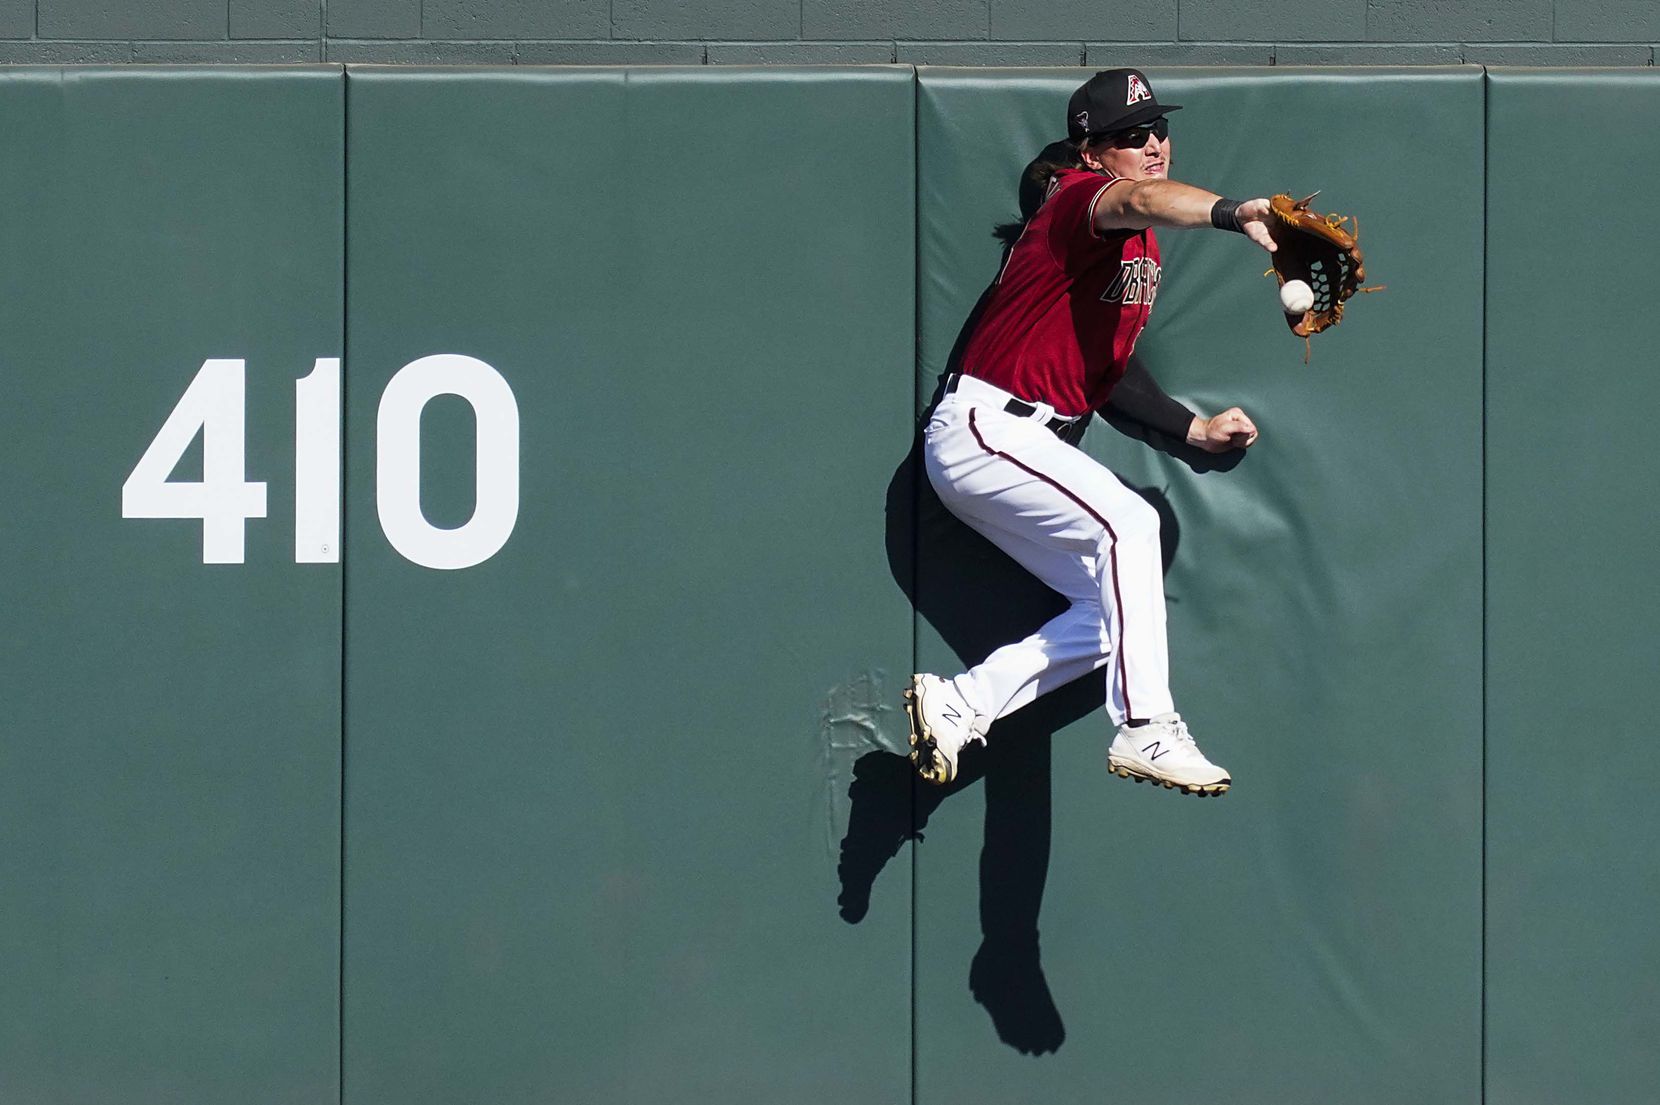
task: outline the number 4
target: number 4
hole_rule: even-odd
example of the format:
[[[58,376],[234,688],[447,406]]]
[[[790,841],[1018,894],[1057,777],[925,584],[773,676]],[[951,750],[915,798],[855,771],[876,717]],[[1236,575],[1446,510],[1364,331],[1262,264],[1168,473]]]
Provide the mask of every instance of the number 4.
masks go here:
[[[243,564],[246,519],[267,517],[266,483],[245,481],[245,361],[238,359],[209,359],[204,363],[121,488],[123,518],[201,519],[203,526],[203,563]],[[200,430],[203,438],[203,479],[199,482],[171,482],[169,477]]]

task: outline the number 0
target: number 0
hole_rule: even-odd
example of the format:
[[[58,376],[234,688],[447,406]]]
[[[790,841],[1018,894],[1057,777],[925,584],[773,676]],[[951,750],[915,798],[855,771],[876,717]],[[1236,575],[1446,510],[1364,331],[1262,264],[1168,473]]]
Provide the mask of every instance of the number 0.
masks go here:
[[[394,548],[411,562],[435,569],[462,569],[481,563],[501,549],[514,531],[519,507],[519,413],[512,390],[504,378],[487,363],[459,354],[438,354],[414,360],[394,375],[383,393],[377,415],[377,510],[383,531]],[[476,422],[475,506],[470,521],[452,530],[435,527],[426,519],[420,508],[420,422],[423,409],[433,397],[446,394],[458,395],[472,407]]]

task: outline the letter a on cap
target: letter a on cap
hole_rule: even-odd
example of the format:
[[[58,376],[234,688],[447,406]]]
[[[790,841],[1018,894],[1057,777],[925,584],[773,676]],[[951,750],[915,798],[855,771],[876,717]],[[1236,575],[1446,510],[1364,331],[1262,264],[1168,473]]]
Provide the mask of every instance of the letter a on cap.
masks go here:
[[[1128,94],[1125,106],[1131,106],[1142,100],[1152,100],[1152,94],[1139,75],[1132,73],[1128,75]]]

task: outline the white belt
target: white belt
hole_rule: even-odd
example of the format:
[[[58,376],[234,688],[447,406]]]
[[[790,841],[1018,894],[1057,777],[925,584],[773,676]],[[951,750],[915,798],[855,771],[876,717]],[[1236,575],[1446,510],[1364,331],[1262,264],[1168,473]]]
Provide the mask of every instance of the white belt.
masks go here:
[[[1049,403],[1024,400],[979,378],[960,374],[953,374],[947,379],[946,392],[962,396],[973,401],[996,406],[1008,413],[1021,417],[1034,419],[1045,424],[1060,423],[1067,426],[1078,423],[1084,416],[1060,416]]]

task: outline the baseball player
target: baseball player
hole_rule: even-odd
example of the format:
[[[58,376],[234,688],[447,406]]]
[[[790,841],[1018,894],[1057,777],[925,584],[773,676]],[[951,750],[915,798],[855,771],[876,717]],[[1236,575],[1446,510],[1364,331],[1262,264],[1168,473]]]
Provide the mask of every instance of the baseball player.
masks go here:
[[[1167,115],[1179,106],[1160,103],[1140,70],[1116,69],[1097,73],[1069,99],[1067,162],[1051,167],[1046,197],[1015,242],[924,431],[924,463],[929,480],[946,506],[1072,604],[1025,640],[1002,646],[973,668],[952,678],[916,673],[906,693],[913,761],[924,780],[943,785],[956,777],[960,751],[971,742],[985,743],[991,724],[1045,693],[1095,670],[1107,669],[1107,711],[1117,730],[1107,756],[1113,773],[1200,795],[1221,795],[1232,784],[1228,772],[1205,758],[1175,710],[1169,683],[1158,513],[1118,478],[1075,446],[1091,413],[1110,405],[1210,452],[1249,447],[1258,435],[1250,418],[1236,406],[1206,419],[1171,400],[1138,368],[1125,379],[1134,346],[1154,305],[1162,271],[1154,227],[1215,228],[1240,233],[1273,252],[1268,198],[1237,201],[1170,179],[1171,149]]]

